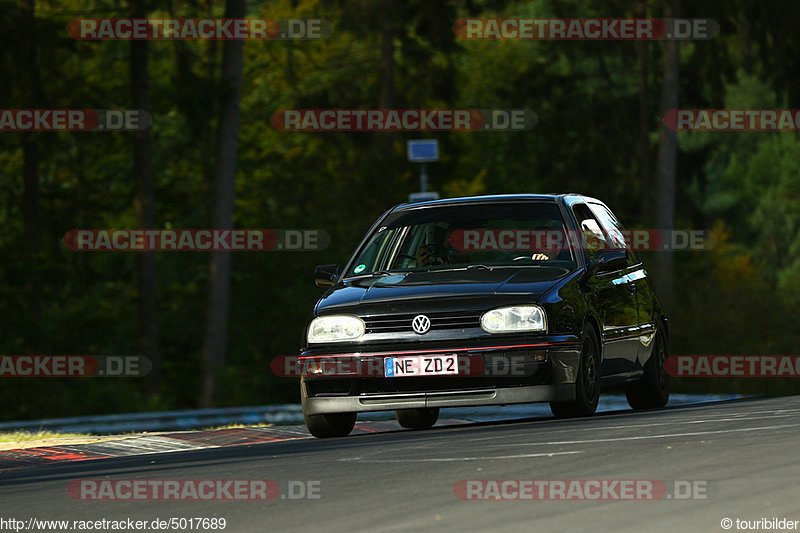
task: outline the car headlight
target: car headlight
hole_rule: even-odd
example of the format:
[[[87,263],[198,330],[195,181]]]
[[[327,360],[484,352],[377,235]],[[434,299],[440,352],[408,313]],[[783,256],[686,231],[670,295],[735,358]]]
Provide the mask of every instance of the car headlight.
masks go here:
[[[484,313],[481,318],[481,326],[484,331],[491,333],[515,332],[528,331],[545,331],[546,327],[546,323],[544,310],[540,307],[536,305],[520,305],[515,306],[499,308]]]
[[[308,330],[307,339],[309,343],[332,342],[353,340],[360,337],[364,334],[365,328],[364,322],[358,317],[347,315],[330,315],[314,318],[310,324]]]

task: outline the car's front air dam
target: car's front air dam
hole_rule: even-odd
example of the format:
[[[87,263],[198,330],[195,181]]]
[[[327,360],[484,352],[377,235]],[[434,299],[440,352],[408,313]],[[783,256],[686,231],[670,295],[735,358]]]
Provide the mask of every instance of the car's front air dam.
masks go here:
[[[347,412],[362,412],[417,408],[481,406],[486,405],[499,405],[573,400],[575,396],[575,387],[573,383],[497,388],[477,389],[458,391],[444,391],[411,393],[375,394],[352,396],[327,396],[307,397],[305,382],[302,387],[302,397],[305,413],[312,414]]]

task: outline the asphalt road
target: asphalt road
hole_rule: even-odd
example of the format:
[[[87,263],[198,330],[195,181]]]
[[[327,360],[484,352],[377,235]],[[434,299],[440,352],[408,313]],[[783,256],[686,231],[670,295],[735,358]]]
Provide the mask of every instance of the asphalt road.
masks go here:
[[[207,517],[226,518],[226,531],[562,531],[722,531],[722,518],[755,520],[766,517],[800,520],[800,396],[763,400],[743,400],[704,405],[682,406],[646,412],[616,411],[581,420],[529,419],[355,436],[341,439],[295,441],[124,458],[21,469],[0,474],[0,519],[101,520]],[[285,498],[290,480],[318,482],[319,499],[255,501],[80,501],[67,495],[68,482],[80,479],[109,480],[132,479],[268,479],[277,481]],[[668,491],[658,500],[607,501],[462,501],[453,492],[457,481],[479,479],[592,480],[654,480]],[[680,499],[685,493],[676,493],[676,482],[694,481],[698,498]],[[480,485],[479,496],[491,485]],[[621,495],[612,489],[609,497]]]

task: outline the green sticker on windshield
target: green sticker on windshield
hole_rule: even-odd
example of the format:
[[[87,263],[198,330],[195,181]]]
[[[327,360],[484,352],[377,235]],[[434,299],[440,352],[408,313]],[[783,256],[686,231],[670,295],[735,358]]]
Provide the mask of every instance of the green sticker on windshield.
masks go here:
[[[357,266],[356,266],[354,270],[355,275],[360,273],[366,269],[366,265],[365,264],[361,264]]]

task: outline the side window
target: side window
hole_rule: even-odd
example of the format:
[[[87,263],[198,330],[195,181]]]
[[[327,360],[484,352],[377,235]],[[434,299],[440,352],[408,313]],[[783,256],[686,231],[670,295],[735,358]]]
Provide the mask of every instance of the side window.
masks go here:
[[[591,261],[595,260],[600,252],[609,248],[609,246],[607,238],[595,216],[587,206],[586,204],[575,204],[572,209],[576,219],[580,236],[581,245],[584,249],[585,256]]]
[[[598,204],[592,203],[588,205],[592,211],[598,218],[609,236],[613,248],[628,250],[628,258],[629,264],[637,264],[641,262],[640,258],[631,248],[629,244],[625,239],[625,230],[610,210],[604,204]]]

